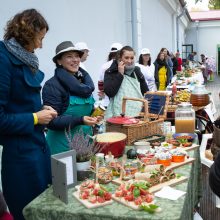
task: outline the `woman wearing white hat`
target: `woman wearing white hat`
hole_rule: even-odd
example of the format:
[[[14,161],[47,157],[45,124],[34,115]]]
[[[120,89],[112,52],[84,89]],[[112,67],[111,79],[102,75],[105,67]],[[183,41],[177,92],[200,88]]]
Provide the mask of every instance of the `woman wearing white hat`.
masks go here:
[[[104,83],[104,78],[105,72],[112,64],[113,60],[115,60],[118,52],[122,47],[122,44],[120,43],[113,43],[110,48],[109,54],[107,60],[108,61],[104,63],[101,68],[99,77],[99,81],[98,83],[103,85]],[[102,88],[100,90],[100,86],[99,85],[99,90],[98,94],[101,99],[101,104],[105,107],[107,107],[109,103],[109,99],[108,96],[106,96]],[[103,87],[102,85],[101,87]]]
[[[154,75],[155,67],[151,62],[150,50],[147,48],[143,48],[139,57],[138,63],[136,65],[140,67],[141,71],[143,74],[145,78],[147,84],[150,91],[157,91]]]
[[[46,138],[52,154],[63,152],[69,150],[67,139],[65,134],[65,130],[71,130],[71,137],[72,136],[81,129],[85,134],[92,135],[92,125],[94,125],[99,121],[94,117],[90,117],[93,110],[94,98],[93,100],[92,93],[94,90],[94,85],[92,80],[88,73],[83,69],[79,67],[80,62],[83,52],[74,46],[71,41],[65,41],[56,46],[56,54],[53,58],[53,61],[56,65],[55,73],[53,77],[46,82],[43,88],[42,98],[45,105],[51,106],[57,111],[58,115],[55,119],[50,122],[48,126],[48,130]]]

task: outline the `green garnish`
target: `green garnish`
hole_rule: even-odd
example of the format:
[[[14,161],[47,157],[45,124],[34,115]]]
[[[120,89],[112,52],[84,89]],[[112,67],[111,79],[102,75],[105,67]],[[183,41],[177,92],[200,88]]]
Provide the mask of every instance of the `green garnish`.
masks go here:
[[[183,175],[179,174],[176,174],[176,177],[177,179],[181,177]]]
[[[141,205],[140,208],[147,212],[151,214],[155,213],[156,209],[160,207],[154,204],[150,204],[148,205]]]
[[[104,196],[104,190],[99,190],[98,193],[99,196],[102,197]]]
[[[135,198],[139,197],[140,195],[140,191],[136,186],[133,191],[133,194]]]
[[[178,139],[177,141],[182,144],[185,143],[189,142],[188,141],[187,139],[181,138],[183,139]]]
[[[145,190],[147,190],[150,186],[150,184],[146,182],[138,182],[140,183],[135,183],[133,184],[135,187],[140,189],[141,188]]]

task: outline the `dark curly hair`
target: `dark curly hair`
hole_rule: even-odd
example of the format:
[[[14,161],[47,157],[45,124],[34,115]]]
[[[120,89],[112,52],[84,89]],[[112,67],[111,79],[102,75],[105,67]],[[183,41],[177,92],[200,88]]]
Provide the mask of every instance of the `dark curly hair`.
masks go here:
[[[7,24],[5,28],[4,40],[8,40],[14,37],[19,44],[24,47],[29,45],[29,44],[35,40],[36,33],[38,33],[44,29],[45,27],[48,32],[49,28],[48,24],[42,15],[35,9],[27,9],[17,14],[11,19],[7,22]]]

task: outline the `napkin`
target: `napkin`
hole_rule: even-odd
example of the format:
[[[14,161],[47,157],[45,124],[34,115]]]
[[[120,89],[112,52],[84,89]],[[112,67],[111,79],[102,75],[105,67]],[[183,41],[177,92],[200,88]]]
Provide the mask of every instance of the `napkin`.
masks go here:
[[[159,191],[155,193],[155,195],[156,197],[165,198],[172,200],[176,200],[185,194],[186,192],[174,189],[168,186],[163,187],[160,191]]]

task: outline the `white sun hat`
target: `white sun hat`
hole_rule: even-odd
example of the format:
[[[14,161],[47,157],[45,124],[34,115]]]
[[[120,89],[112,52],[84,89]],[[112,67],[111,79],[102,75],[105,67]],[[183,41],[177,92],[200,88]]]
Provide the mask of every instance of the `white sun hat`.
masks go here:
[[[80,50],[86,50],[91,51],[91,48],[90,50],[85,42],[78,42],[75,44],[76,48],[78,48]]]
[[[147,54],[151,54],[149,49],[147,48],[143,48],[141,51],[141,53],[142,55]]]
[[[109,50],[110,54],[112,52],[116,52],[120,50],[121,50],[122,46],[123,47],[121,43],[113,43],[110,48],[110,52]]]

